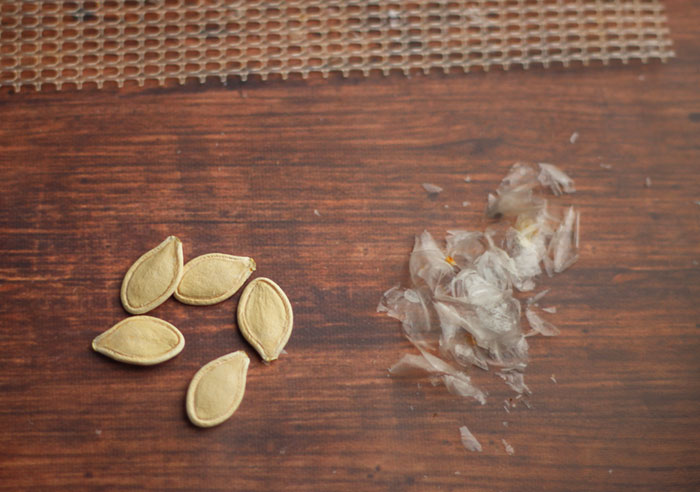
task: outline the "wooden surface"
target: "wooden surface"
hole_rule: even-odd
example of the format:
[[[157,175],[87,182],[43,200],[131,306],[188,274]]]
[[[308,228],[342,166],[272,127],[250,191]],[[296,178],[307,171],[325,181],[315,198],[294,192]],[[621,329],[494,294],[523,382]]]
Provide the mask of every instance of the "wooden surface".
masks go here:
[[[405,80],[402,76],[217,85],[51,93],[0,94],[0,490],[39,490],[534,491],[697,490],[700,486],[700,205],[700,58],[697,2],[668,2],[677,59],[661,64],[421,76]],[[441,238],[449,228],[484,228],[484,199],[515,160],[555,162],[575,178],[578,192],[569,199],[582,210],[582,258],[571,270],[539,284],[552,289],[546,301],[560,310],[549,318],[563,331],[561,337],[532,339],[527,381],[533,391],[532,407],[503,411],[502,400],[512,395],[494,375],[475,371],[473,380],[491,393],[485,407],[456,398],[440,387],[388,379],[386,369],[411,348],[394,320],[374,312],[382,291],[407,279],[407,261],[413,236],[426,228]],[[214,251],[255,257],[259,275],[271,277],[285,289],[295,308],[295,329],[283,358],[265,367],[235,329],[236,297],[212,307],[186,307],[171,299],[151,313],[180,327],[188,343],[178,358],[151,369],[118,364],[89,350],[92,338],[126,316],[118,300],[122,277],[135,258],[171,234],[181,237],[187,258]],[[207,361],[242,348],[252,356],[246,396],[232,420],[204,431],[189,424],[184,409],[185,390],[193,374]],[[470,453],[460,445],[458,428],[465,423],[482,442],[484,453]],[[430,181],[446,189],[436,200],[428,199],[419,184]],[[514,446],[515,456],[505,454],[502,438]]]

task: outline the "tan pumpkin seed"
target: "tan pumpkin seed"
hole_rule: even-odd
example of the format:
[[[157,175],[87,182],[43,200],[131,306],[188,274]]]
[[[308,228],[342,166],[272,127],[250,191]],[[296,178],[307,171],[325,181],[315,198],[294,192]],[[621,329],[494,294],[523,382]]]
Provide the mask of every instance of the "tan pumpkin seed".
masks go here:
[[[155,248],[142,255],[130,268],[124,278],[121,289],[121,300],[124,307],[130,314],[143,314],[153,309],[166,301],[175,290],[181,279],[183,271],[183,255],[181,242],[176,236],[170,236]]]
[[[174,294],[175,298],[182,303],[193,305],[210,305],[226,300],[236,292],[250,276],[256,268],[256,264],[252,258],[235,256],[217,253],[213,253],[197,257],[185,264],[182,278]]]
[[[166,321],[150,316],[133,316],[123,320],[95,338],[92,343],[93,350],[116,360],[127,363],[139,365],[154,365],[173,358],[181,352],[185,344],[184,337],[176,327]]]
[[[293,323],[293,314],[290,302],[285,294],[277,284],[268,278],[258,278],[249,283],[243,292],[238,307],[238,320],[241,333],[256,350],[265,361],[269,362],[277,359],[286,344],[291,334]]]
[[[194,376],[189,386],[186,398],[186,408],[188,416],[193,424],[200,427],[210,427],[220,424],[229,418],[237,409],[244,395],[249,358],[242,350],[218,358],[202,367]]]

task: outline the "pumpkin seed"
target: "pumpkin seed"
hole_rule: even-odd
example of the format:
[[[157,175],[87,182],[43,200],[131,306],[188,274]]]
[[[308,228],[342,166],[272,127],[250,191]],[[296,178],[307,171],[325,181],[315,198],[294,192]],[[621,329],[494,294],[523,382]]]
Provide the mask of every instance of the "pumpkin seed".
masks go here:
[[[180,281],[183,271],[183,255],[181,242],[176,236],[170,236],[155,248],[142,255],[130,268],[125,275],[121,289],[121,300],[124,307],[130,314],[143,314],[165,302],[175,290]]]
[[[218,358],[202,367],[194,376],[189,386],[186,398],[186,408],[188,416],[193,424],[200,427],[210,427],[220,424],[229,418],[237,409],[244,395],[249,358],[242,350]]]
[[[123,320],[95,338],[92,343],[92,348],[97,352],[122,362],[139,365],[154,365],[173,358],[181,352],[185,344],[184,337],[176,327],[166,321],[150,316],[133,316]]]
[[[266,362],[276,360],[286,344],[291,334],[293,323],[293,314],[290,302],[285,294],[277,284],[268,278],[256,278],[243,291],[238,307],[238,319],[240,331]]]
[[[182,278],[174,294],[175,298],[182,303],[193,305],[210,305],[226,300],[236,292],[250,276],[257,266],[252,258],[235,256],[217,253],[212,253],[197,257],[185,264]]]

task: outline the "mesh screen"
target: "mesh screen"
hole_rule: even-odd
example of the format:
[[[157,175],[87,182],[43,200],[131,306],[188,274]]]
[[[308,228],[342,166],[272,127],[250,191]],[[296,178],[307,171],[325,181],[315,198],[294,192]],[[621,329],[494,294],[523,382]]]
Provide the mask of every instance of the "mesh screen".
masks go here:
[[[501,67],[580,63],[659,59],[674,56],[662,3],[658,0],[508,0],[432,1],[272,0],[54,0],[18,1],[0,0],[0,86],[43,88],[46,83],[54,86],[115,83],[176,80],[183,84],[187,78],[239,77],[300,74],[358,73],[401,71],[408,73],[419,71]]]

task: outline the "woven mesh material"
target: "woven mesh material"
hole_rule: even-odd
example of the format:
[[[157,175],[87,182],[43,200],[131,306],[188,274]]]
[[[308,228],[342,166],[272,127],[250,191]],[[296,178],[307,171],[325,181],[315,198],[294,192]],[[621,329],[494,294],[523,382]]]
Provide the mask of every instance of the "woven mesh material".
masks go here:
[[[659,0],[556,0],[384,1],[324,0],[320,1],[202,0],[23,0],[0,0],[0,86],[40,88],[48,83],[60,88],[66,84],[97,84],[111,81],[121,86],[125,81],[176,80],[184,83],[187,78],[238,77],[299,74],[339,72],[343,73],[400,70],[407,73],[438,68],[443,70],[519,66],[541,64],[601,61],[638,59],[644,62],[674,56],[662,4]]]

